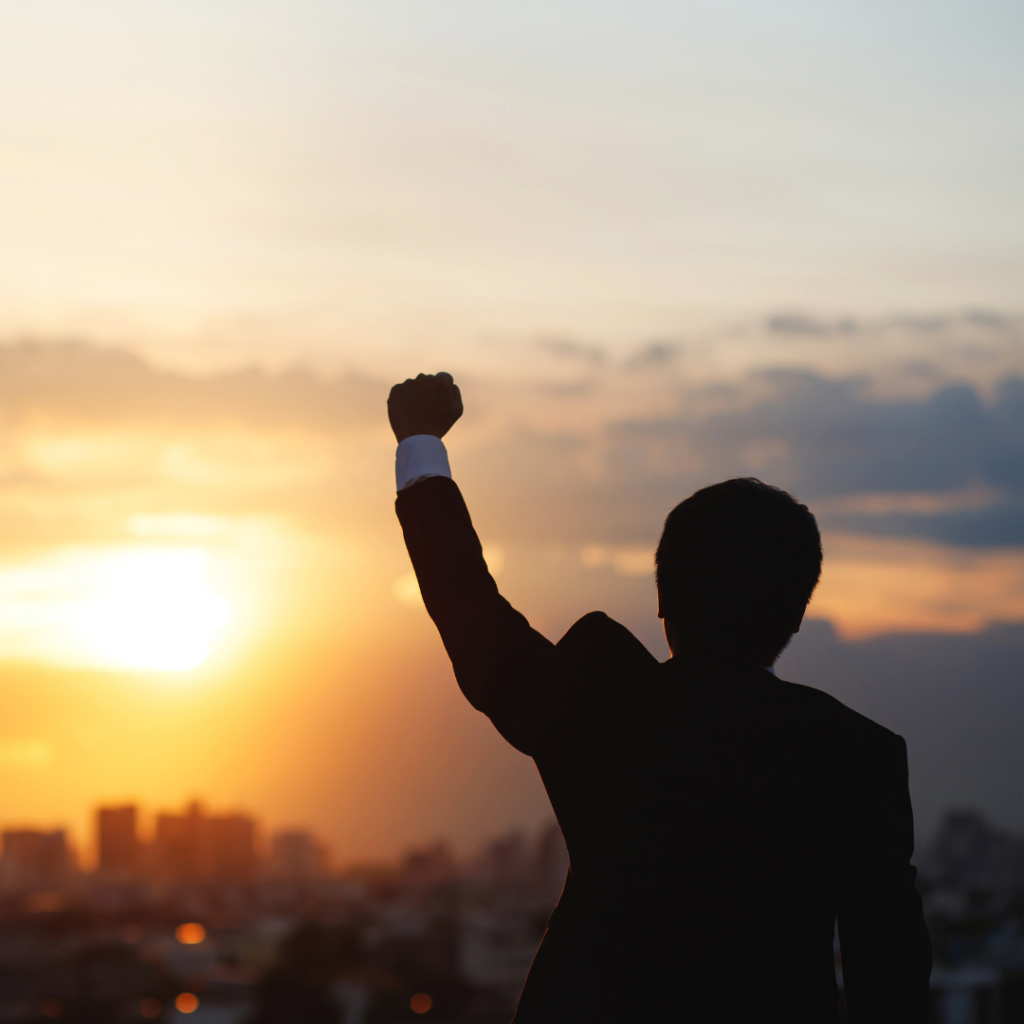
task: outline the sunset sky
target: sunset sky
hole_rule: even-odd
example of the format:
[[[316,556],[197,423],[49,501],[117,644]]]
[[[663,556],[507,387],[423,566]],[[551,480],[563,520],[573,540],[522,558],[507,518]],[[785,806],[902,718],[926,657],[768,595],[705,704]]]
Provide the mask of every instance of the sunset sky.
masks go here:
[[[86,855],[95,803],[133,799],[156,811],[199,795],[213,807],[251,810],[268,826],[311,825],[329,840],[340,864],[447,835],[463,851],[499,829],[536,826],[550,813],[534,769],[463,702],[414,586],[394,514],[393,447],[383,406],[391,383],[422,370],[455,373],[468,409],[449,439],[452,463],[505,594],[553,639],[595,606],[624,621],[662,658],[650,558],[665,512],[698,486],[733,475],[756,475],[793,491],[817,513],[825,534],[826,575],[780,673],[823,688],[907,736],[919,830],[926,837],[946,806],[977,803],[999,822],[1023,827],[1020,658],[1024,647],[1024,85],[1024,12],[1011,2],[884,3],[470,3],[465,0],[32,3],[0,6],[0,825],[69,825]]]

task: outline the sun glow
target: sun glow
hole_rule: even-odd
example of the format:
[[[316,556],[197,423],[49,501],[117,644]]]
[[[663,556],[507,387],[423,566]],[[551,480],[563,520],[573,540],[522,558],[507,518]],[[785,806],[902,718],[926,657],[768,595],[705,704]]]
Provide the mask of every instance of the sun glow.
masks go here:
[[[226,624],[231,610],[225,600],[208,589],[201,580],[209,560],[204,552],[193,550],[154,550],[130,555],[111,569],[107,592],[82,607],[79,623],[81,631],[103,661],[121,667],[176,671],[194,668],[206,660],[212,638]]]
[[[208,588],[203,578],[210,561],[207,551],[195,547],[134,547],[68,549],[0,568],[0,658],[100,668],[183,671],[197,667],[207,659],[213,639],[232,614],[225,599]]]

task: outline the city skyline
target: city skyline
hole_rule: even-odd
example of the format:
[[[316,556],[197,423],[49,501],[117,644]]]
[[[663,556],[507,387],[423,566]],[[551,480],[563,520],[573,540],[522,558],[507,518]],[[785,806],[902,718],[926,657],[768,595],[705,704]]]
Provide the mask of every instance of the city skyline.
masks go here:
[[[62,833],[5,832],[0,869],[0,913],[5,941],[0,948],[1,1009],[11,1019],[25,1022],[104,1013],[108,1019],[175,1019],[193,1013],[231,1024],[253,1023],[298,1006],[355,1024],[371,1019],[398,1022],[433,1010],[447,1019],[493,1024],[509,1018],[566,873],[568,855],[554,821],[533,835],[512,833],[490,837],[471,858],[458,858],[443,842],[412,848],[392,863],[357,865],[333,874],[315,869],[308,834],[290,834],[305,841],[273,852],[301,856],[252,870],[252,863],[209,861],[205,868],[187,854],[170,873],[157,857],[139,870],[134,806],[98,808],[97,826],[108,833],[108,867],[84,875],[61,869]],[[1022,996],[1020,902],[1024,835],[999,828],[973,808],[945,813],[939,830],[914,860],[935,958],[929,1020],[949,1024],[966,1012],[1001,1023],[1017,1020]],[[238,817],[203,814],[195,804],[159,817],[172,823],[171,841],[181,840],[180,826],[211,825]],[[832,946],[837,987],[844,989],[841,945]],[[757,956],[740,934],[735,941],[745,955]]]
[[[82,854],[62,827],[50,830],[24,825],[14,828],[0,822],[0,892],[28,894],[75,875],[86,874],[105,882],[125,884],[147,880],[162,883],[252,883],[264,878],[299,882],[378,871],[399,870],[429,881],[479,861],[482,854],[515,875],[524,856],[525,829],[513,829],[497,837],[491,836],[472,854],[456,853],[440,835],[428,843],[408,846],[379,861],[334,862],[328,847],[307,825],[267,830],[256,816],[239,810],[210,812],[205,803],[195,798],[176,811],[161,809],[144,810],[135,804],[96,805],[92,833]],[[568,860],[556,823],[552,817],[533,832],[542,860]],[[556,858],[552,844],[562,852]]]

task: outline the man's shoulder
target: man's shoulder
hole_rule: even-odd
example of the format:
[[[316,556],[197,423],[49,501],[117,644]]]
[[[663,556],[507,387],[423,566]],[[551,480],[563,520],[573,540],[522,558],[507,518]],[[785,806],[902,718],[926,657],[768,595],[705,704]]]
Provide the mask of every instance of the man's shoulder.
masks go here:
[[[575,661],[621,669],[633,669],[656,668],[659,663],[638,638],[626,627],[601,611],[592,611],[576,621],[557,643],[559,652]]]
[[[778,678],[773,678],[769,684],[775,700],[789,711],[834,734],[838,738],[843,737],[859,746],[882,751],[897,751],[903,748],[904,741],[898,734],[851,708],[826,692],[807,685],[794,683]]]

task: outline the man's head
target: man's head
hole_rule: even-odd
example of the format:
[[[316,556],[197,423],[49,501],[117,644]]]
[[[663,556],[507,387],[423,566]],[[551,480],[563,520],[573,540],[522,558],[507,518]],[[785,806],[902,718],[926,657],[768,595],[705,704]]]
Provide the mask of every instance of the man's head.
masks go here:
[[[798,629],[807,604],[820,576],[822,559],[821,539],[813,514],[788,493],[752,478],[737,478],[704,488],[680,503],[668,516],[655,556],[660,615],[666,621],[666,633],[675,655],[763,665],[772,664]]]

